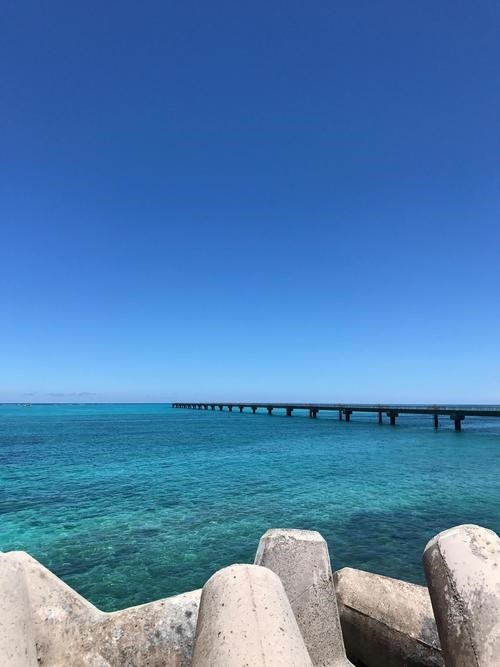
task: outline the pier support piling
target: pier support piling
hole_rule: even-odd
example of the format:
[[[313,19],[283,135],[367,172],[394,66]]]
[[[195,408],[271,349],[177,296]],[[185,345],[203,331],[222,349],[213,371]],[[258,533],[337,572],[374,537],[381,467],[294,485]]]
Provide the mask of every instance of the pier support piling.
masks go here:
[[[256,406],[251,406],[252,412],[254,414],[255,414],[257,409]]]
[[[212,411],[215,410],[215,405],[211,405],[211,409]]]
[[[286,415],[287,417],[291,417],[293,412],[293,408],[289,407],[287,407],[286,410]]]
[[[338,413],[338,418],[341,422],[343,418],[342,410],[339,410]]]
[[[391,426],[395,426],[396,424],[396,418],[398,415],[398,413],[394,412],[388,412],[387,415],[389,417]]]
[[[350,422],[351,414],[352,414],[352,410],[344,410],[344,413],[346,422]]]
[[[242,413],[244,408],[244,406],[240,405],[239,407],[238,405],[240,413]]]
[[[378,423],[381,424],[383,423],[383,419],[382,412],[379,411],[378,414]]]
[[[458,432],[462,431],[461,430],[461,423],[464,419],[464,415],[452,415],[451,414],[450,419],[454,421],[454,430]]]
[[[434,420],[434,428],[437,429],[438,429],[439,425],[439,418],[438,414],[436,414],[433,416]]]
[[[268,415],[272,415],[273,409],[273,407],[269,406],[267,408]]]
[[[317,418],[317,414],[319,410],[315,408],[310,408],[309,411],[309,417],[314,419]]]
[[[222,411],[223,409],[223,405],[219,405],[219,411]]]

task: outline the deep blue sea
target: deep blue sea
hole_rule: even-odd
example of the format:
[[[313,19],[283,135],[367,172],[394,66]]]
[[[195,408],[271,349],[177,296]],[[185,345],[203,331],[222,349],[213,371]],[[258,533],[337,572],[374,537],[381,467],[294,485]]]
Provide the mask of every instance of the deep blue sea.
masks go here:
[[[314,421],[295,411],[294,416],[185,410],[145,404],[137,405],[0,405],[0,551],[26,550],[100,608],[113,610],[200,587],[215,570],[234,562],[252,562],[260,535],[270,526],[318,529],[328,541],[333,567],[350,566],[424,583],[421,555],[427,541],[440,530],[471,521],[500,532],[500,420],[466,418],[462,433],[455,433],[449,418],[440,418],[441,429],[434,431],[431,417],[399,417],[397,427],[376,424],[376,415],[354,415],[350,424],[323,413]]]

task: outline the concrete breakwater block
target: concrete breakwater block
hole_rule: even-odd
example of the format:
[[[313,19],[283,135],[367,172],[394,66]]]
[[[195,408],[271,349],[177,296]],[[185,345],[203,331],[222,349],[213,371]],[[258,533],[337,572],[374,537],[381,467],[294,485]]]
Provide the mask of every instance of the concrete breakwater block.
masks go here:
[[[306,667],[312,664],[280,579],[268,569],[253,565],[234,565],[219,571],[210,578],[203,588],[198,618],[193,656],[193,667],[293,667]]]
[[[430,589],[347,567],[332,575],[327,545],[318,532],[297,530],[269,530],[261,537],[254,565],[235,565],[218,572],[199,590],[111,613],[100,611],[25,552],[0,553],[0,667],[180,667],[285,666],[349,666],[343,641],[354,664],[372,667],[500,667],[500,538],[490,530],[468,525],[447,530],[429,541],[424,553],[424,566]]]
[[[33,664],[48,667],[130,667],[186,667],[191,664],[192,649],[201,591],[195,591],[111,613],[100,611],[37,561],[24,552],[11,552],[0,555],[0,602],[2,606],[0,617],[0,667],[29,667]],[[20,659],[26,653],[26,660]]]
[[[343,568],[335,573],[335,583],[344,640],[348,654],[368,667],[442,667],[444,663],[428,590],[424,587],[383,576],[351,568]]]
[[[441,532],[427,544],[423,557],[425,571],[445,661],[447,667],[492,667],[500,665],[500,539],[493,531],[474,525],[463,525]]]
[[[35,639],[31,613],[31,607],[23,571],[16,562],[10,559],[4,554],[0,553],[0,664],[10,667],[30,667],[37,665]]]
[[[124,666],[187,667],[191,661],[201,590],[193,591],[105,615],[94,631],[94,637],[101,647],[101,654],[113,667]]]
[[[334,666],[351,665],[346,656],[340,623],[329,555],[327,544],[321,535],[315,531],[284,529],[270,529],[260,539],[254,564],[264,566],[277,574],[282,582],[312,661],[315,666]]]

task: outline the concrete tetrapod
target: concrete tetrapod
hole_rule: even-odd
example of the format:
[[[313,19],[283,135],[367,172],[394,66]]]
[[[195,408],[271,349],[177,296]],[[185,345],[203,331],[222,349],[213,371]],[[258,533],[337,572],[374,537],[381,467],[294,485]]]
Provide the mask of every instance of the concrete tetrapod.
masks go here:
[[[29,667],[33,664],[50,667],[143,667],[188,667],[191,663],[192,648],[201,591],[193,591],[172,597],[111,613],[100,611],[37,561],[24,552],[11,552],[0,555],[0,667]],[[26,654],[26,660],[16,662],[13,658]],[[21,633],[16,640],[14,632]]]
[[[446,666],[451,667],[491,667],[500,665],[500,539],[493,531],[474,525],[462,525],[440,533],[427,544],[423,556],[424,566]]]
[[[427,588],[399,580],[351,568],[344,568],[336,572],[334,576],[342,628],[346,649],[351,658],[360,661],[367,667],[442,667],[444,664],[429,594]]]
[[[275,574],[266,568],[250,565],[234,565],[217,571],[203,587],[196,630],[192,666],[197,667],[310,667],[312,664],[281,582]]]
[[[315,531],[284,529],[270,529],[260,539],[255,559],[255,564],[267,567],[278,575],[283,584],[312,661],[315,666],[338,666],[351,664],[347,659],[344,646],[327,544],[321,535]]]
[[[12,561],[4,554],[0,553],[0,664],[4,667],[29,667],[37,665],[35,640],[29,598],[23,571],[18,564]]]

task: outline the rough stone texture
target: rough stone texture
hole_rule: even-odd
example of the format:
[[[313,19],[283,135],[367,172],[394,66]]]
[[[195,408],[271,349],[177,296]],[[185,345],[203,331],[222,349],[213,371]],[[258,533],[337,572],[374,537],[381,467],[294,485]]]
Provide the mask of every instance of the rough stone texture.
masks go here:
[[[500,665],[500,539],[494,532],[474,525],[462,525],[440,533],[427,544],[423,558],[432,603],[447,667],[491,667]]]
[[[346,648],[350,657],[360,661],[368,667],[440,667],[444,664],[429,594],[426,588],[398,580],[350,568],[343,568],[335,573],[336,589],[342,627]]]
[[[107,615],[96,630],[102,645],[102,653],[112,665],[156,665],[180,667],[191,664],[191,661],[201,590],[197,590],[147,604],[130,608]]]
[[[201,598],[193,656],[193,667],[302,667],[311,666],[311,662],[282,584],[278,577],[268,569],[252,565],[233,565],[214,574],[204,586]]]
[[[315,531],[280,529],[271,529],[266,532],[260,540],[254,563],[267,567],[279,576],[283,584],[312,661],[315,666],[349,665],[345,652],[327,544],[321,535]]]
[[[29,598],[23,572],[19,566],[5,555],[0,553],[0,664],[4,667],[30,667],[37,664],[36,657],[35,640],[33,628]]]
[[[200,596],[202,591],[194,591],[173,597],[112,613],[101,612],[34,559],[24,552],[9,552],[0,562],[0,577],[5,568],[5,564],[18,568],[24,576],[29,597],[33,633],[39,665],[50,667],[135,667],[186,667],[190,665]],[[12,667],[18,667],[17,663],[12,663]]]

